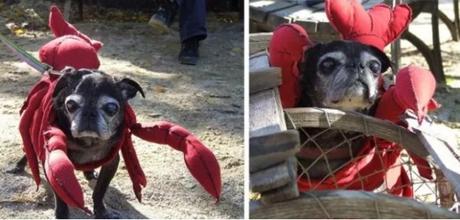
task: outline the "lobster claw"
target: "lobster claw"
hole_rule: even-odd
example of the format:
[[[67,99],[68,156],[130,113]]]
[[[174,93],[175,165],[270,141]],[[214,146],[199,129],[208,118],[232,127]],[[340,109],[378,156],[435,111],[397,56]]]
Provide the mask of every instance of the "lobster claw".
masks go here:
[[[66,141],[66,136],[60,129],[51,127],[48,131],[45,132],[46,146],[45,160],[44,163],[45,173],[48,181],[56,194],[69,206],[79,208],[89,214],[91,214],[90,210],[84,206],[83,192],[74,172],[74,167],[72,163],[69,159],[66,153],[67,146]]]
[[[325,0],[325,11],[328,18],[333,27],[341,34],[344,40],[352,40],[375,47],[383,51],[385,47],[396,39],[407,29],[412,17],[412,9],[406,4],[399,4],[392,8],[385,4],[377,4],[367,11],[364,8],[358,0]]]
[[[161,144],[166,144],[179,151],[183,152],[186,165],[192,175],[204,188],[209,193],[219,201],[221,190],[221,176],[218,162],[213,153],[207,148],[192,134],[184,128],[169,122],[160,122],[145,124],[136,123],[131,128],[132,133],[140,138],[150,142]]]
[[[187,166],[191,173],[206,190],[209,193],[219,200],[221,191],[221,178],[220,169],[217,160],[212,152],[207,148],[195,137],[195,136],[191,135],[186,138],[185,143],[185,152],[184,156],[185,162]]]

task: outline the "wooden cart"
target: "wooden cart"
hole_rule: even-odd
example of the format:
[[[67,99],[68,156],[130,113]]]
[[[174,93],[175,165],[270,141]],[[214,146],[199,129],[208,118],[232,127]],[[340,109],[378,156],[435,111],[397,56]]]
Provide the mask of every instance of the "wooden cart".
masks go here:
[[[250,38],[251,54],[250,69],[250,185],[252,193],[250,205],[250,218],[460,218],[457,206],[458,197],[460,190],[460,164],[455,137],[449,128],[426,121],[419,127],[415,118],[407,114],[406,121],[413,128],[413,132],[389,122],[353,112],[345,112],[332,109],[310,108],[302,108],[282,109],[277,86],[281,84],[281,76],[280,69],[269,66],[264,47],[270,38],[270,34],[252,34]],[[292,172],[290,168],[306,169],[299,166],[294,155],[301,144],[299,140],[299,132],[305,132],[305,127],[358,132],[365,136],[379,138],[400,144],[406,152],[410,152],[428,160],[432,165],[435,176],[434,180],[428,180],[421,177],[413,170],[414,164],[404,152],[401,164],[408,170],[415,194],[415,200],[393,196],[380,189],[373,192],[345,190],[341,189],[325,191],[313,190],[306,193],[299,193],[296,182],[299,173]],[[307,140],[314,141],[314,136]]]

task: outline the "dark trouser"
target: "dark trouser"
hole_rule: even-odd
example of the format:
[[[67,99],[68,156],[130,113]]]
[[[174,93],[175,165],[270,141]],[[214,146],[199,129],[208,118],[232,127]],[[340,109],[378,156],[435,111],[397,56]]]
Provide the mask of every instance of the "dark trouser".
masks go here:
[[[180,37],[182,42],[191,38],[198,38],[198,40],[202,40],[207,37],[206,18],[206,0],[176,0],[179,6],[180,20],[179,19],[180,31]]]

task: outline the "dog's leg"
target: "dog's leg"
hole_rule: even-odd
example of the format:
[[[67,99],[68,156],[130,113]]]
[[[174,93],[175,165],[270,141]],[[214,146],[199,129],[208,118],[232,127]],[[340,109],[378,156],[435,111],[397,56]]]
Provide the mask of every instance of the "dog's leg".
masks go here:
[[[26,164],[27,164],[27,159],[25,155],[16,163],[15,167],[6,171],[8,173],[14,174],[18,174],[24,172]]]
[[[94,210],[95,218],[101,218],[105,219],[118,218],[120,217],[118,213],[111,213],[107,211],[103,202],[103,199],[109,185],[117,170],[119,162],[119,154],[108,164],[103,166],[100,171],[96,185],[94,189],[93,196],[92,195],[94,206]]]
[[[55,199],[55,215],[56,219],[68,219],[69,217],[69,209],[66,203],[62,200],[59,197],[56,193],[54,193]]]

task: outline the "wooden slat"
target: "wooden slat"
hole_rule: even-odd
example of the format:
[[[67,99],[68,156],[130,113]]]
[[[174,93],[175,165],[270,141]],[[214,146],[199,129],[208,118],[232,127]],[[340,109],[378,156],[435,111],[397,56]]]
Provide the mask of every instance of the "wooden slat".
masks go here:
[[[454,190],[452,185],[447,179],[441,170],[437,168],[434,168],[435,176],[436,176],[435,181],[436,185],[436,189],[439,196],[439,202],[441,207],[447,208],[451,208],[455,203],[455,190]]]
[[[298,151],[299,143],[298,131],[286,131],[286,124],[284,118],[284,114],[279,95],[278,88],[273,88],[252,94],[250,95],[250,167],[252,167],[252,171],[258,170],[251,173],[251,181],[257,181],[259,186],[264,184],[262,180],[267,181],[265,189],[270,188],[271,190],[262,193],[261,200],[267,202],[279,201],[296,198],[299,194],[296,182],[296,167],[297,161],[294,155]],[[274,176],[283,176],[279,173],[276,173],[277,169],[266,168],[267,164],[273,163],[279,156],[285,154],[291,158],[286,158],[289,167],[288,171],[290,179],[282,178],[282,182],[278,179],[272,182]],[[276,155],[276,157],[266,158],[267,154],[269,156]],[[259,170],[257,167],[266,169]],[[286,184],[279,187],[281,183]]]
[[[282,84],[280,83],[282,82],[281,75],[281,69],[276,67],[269,67],[267,68],[263,68],[252,70],[251,69],[249,82],[250,84],[250,94],[251,94],[262,91],[268,89],[277,87]]]
[[[323,23],[318,24],[318,28],[317,32],[323,33],[326,34],[330,34],[334,36],[338,39],[339,39],[340,35],[340,33],[335,30],[333,26],[329,23],[321,22]]]
[[[295,5],[295,3],[293,3],[282,1],[265,0],[262,0],[258,1],[252,1],[249,3],[250,11],[250,18],[255,21],[265,23],[268,16],[271,12],[273,12],[284,9],[284,8],[288,8]]]
[[[262,136],[254,137],[250,137],[250,147],[249,151],[250,157],[250,172],[252,173],[266,168],[282,162],[286,160],[290,157],[294,155],[299,151],[300,147],[300,142],[299,135],[297,130],[288,130]]]
[[[305,5],[305,1],[306,2],[310,0],[286,0],[287,2],[291,2],[295,3],[299,5]]]
[[[253,54],[250,56],[249,65],[249,70],[252,71],[260,69],[265,69],[270,68],[268,53],[265,51],[260,51],[260,52]]]
[[[253,192],[264,192],[272,190],[287,185],[291,182],[296,182],[291,180],[296,177],[296,172],[295,172],[297,164],[295,158],[291,160],[286,160],[282,163],[276,165],[262,171],[255,173],[251,175],[250,183],[250,187]]]
[[[412,219],[421,218],[460,218],[460,215],[432,205],[418,202],[412,199],[397,197],[385,194],[378,194],[370,192],[358,191],[335,190],[333,191],[313,191],[307,194],[302,192],[300,197],[296,199],[262,206],[255,204],[251,207],[250,218],[290,219],[307,218],[321,219],[328,218],[342,218],[346,219],[365,218],[408,218]]]
[[[305,28],[306,32],[310,34],[320,33],[326,35],[326,34],[336,36],[340,35],[335,30],[329,22],[327,17],[323,10],[320,12],[316,12],[308,14],[298,14],[297,16],[293,16],[293,22],[298,24]]]
[[[296,19],[298,20],[293,20],[293,23],[297,24],[301,26],[305,29],[308,34],[316,33],[318,29],[318,25],[319,25],[318,21],[302,19]]]
[[[250,34],[249,38],[250,44],[250,53],[251,55],[261,51],[263,51],[267,49],[269,42],[273,34],[274,33],[270,32],[268,33],[260,33]]]
[[[250,94],[256,93],[265,90],[273,88],[277,88],[281,84],[282,80],[281,73],[281,69],[277,67],[270,67],[268,56],[266,52],[259,52],[259,53],[252,55],[249,62],[250,76],[249,80],[250,86]]]
[[[423,147],[421,142],[417,136],[406,129],[393,123],[354,112],[346,112],[334,109],[306,108],[293,108],[291,109],[285,109],[289,124],[292,122],[295,127],[303,127],[332,128],[364,133],[369,136],[374,136],[382,138],[389,141],[397,143],[407,150],[423,158],[427,158],[429,155],[428,151]]]
[[[299,5],[287,8],[273,12],[269,13],[268,17],[267,18],[266,23],[274,27],[276,27],[281,24],[286,23],[291,23],[297,18],[301,16],[305,16],[305,14],[311,14],[313,11],[311,9],[300,6],[297,6]]]
[[[275,189],[270,191],[263,192],[262,195],[261,202],[265,204],[269,204],[277,202],[284,201],[291,199],[297,198],[300,194],[298,189],[296,180],[297,176],[295,171],[297,167],[297,160],[295,157],[291,157],[288,161],[286,161],[290,179],[288,179],[287,185]]]
[[[272,89],[256,93],[251,95],[250,100],[250,137],[259,136],[282,131],[287,129],[286,128],[284,117],[284,113],[282,111],[278,89]]]

